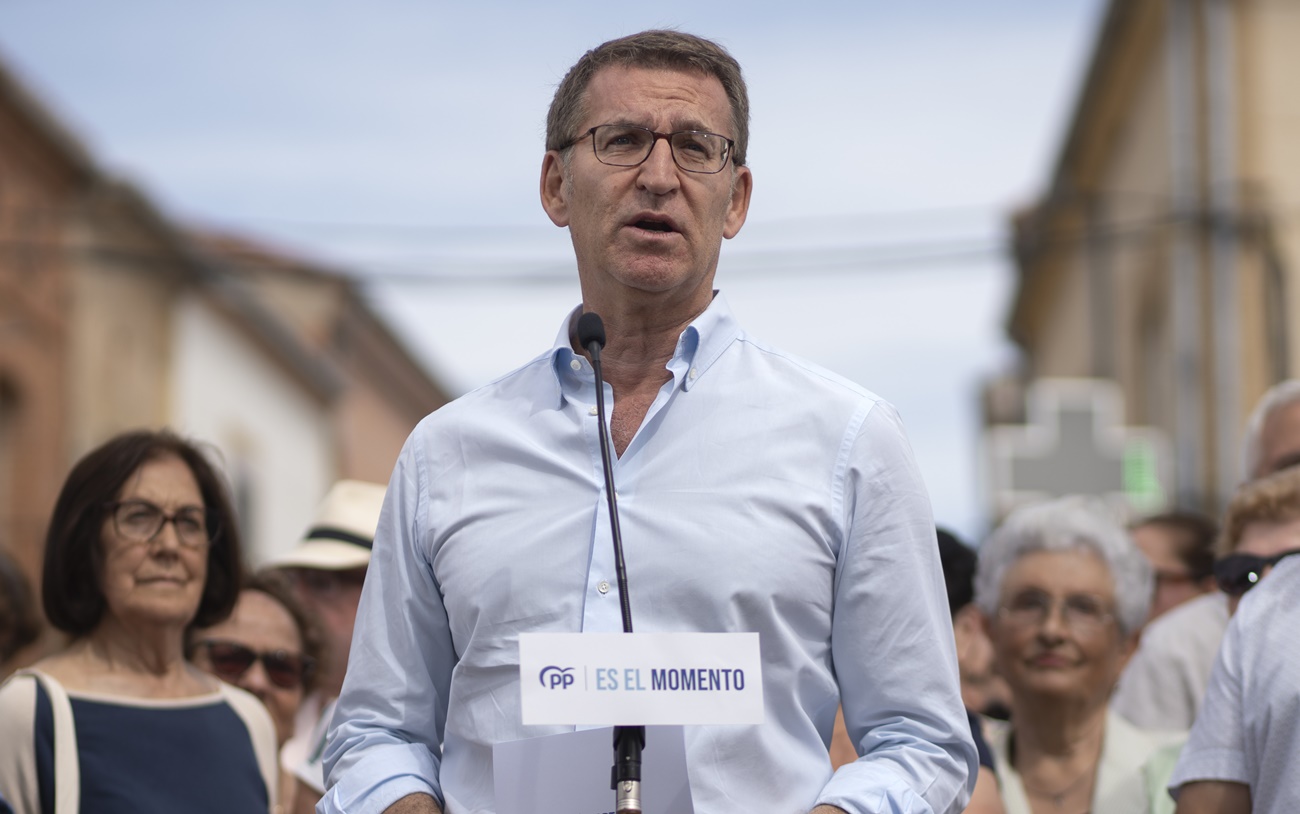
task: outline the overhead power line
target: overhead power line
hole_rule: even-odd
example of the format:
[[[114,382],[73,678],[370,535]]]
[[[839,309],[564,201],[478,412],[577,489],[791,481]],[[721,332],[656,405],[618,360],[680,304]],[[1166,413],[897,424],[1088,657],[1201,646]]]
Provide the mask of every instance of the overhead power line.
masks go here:
[[[833,275],[923,269],[946,273],[959,265],[1011,257],[1014,248],[1008,236],[988,234],[945,236],[909,241],[847,245],[787,245],[725,253],[720,269],[733,279],[792,274],[822,274]],[[571,284],[575,273],[572,259],[489,256],[486,248],[482,254],[444,254],[408,255],[402,259],[385,258],[329,262],[330,271],[360,282],[460,286]],[[137,246],[117,246],[104,242],[82,242],[65,246],[51,241],[0,238],[0,250],[11,260],[48,259],[49,254],[64,256],[69,252],[92,259],[122,265],[176,265],[181,262],[172,254],[151,251]],[[1090,241],[1124,242],[1144,238],[1183,220],[1204,220],[1205,212],[1182,216],[1160,211],[1150,216],[1103,224],[1090,229],[1080,228],[1041,236],[1034,245],[1035,251],[1052,251]],[[225,255],[225,262],[239,264],[238,255]],[[301,260],[306,268],[315,265],[311,259]],[[252,254],[249,263],[259,263],[258,255]],[[502,241],[496,241],[492,250],[498,251]]]

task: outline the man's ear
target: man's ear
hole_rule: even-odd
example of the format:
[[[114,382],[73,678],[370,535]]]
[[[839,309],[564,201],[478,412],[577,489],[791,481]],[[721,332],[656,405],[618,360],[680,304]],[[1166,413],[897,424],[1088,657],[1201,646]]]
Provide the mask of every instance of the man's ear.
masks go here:
[[[736,176],[733,181],[727,215],[724,225],[723,236],[728,239],[732,238],[738,234],[746,219],[752,190],[752,173],[746,165],[736,168]]]
[[[540,196],[542,205],[548,216],[556,226],[564,227],[569,225],[569,216],[567,195],[568,191],[565,181],[565,169],[564,162],[558,151],[551,150],[545,154],[541,170],[540,187]]]

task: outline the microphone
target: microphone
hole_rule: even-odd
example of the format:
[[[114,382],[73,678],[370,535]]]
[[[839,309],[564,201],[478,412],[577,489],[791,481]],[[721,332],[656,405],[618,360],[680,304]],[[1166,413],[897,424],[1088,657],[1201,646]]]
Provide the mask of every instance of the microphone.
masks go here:
[[[606,343],[606,336],[602,319],[595,312],[584,312],[579,318],[576,329],[579,343],[590,354],[594,371],[602,464],[615,558],[616,577],[624,632],[631,633],[633,629],[625,563],[624,559],[607,425],[600,353]],[[645,726],[615,726],[613,737],[615,763],[611,770],[611,789],[616,791],[616,814],[640,814],[641,756],[645,741]]]
[[[577,335],[580,346],[589,351],[593,357],[593,366],[599,364],[598,357],[606,342],[606,336],[602,319],[595,312],[585,312],[579,316],[577,324]],[[594,342],[596,347],[591,347]]]

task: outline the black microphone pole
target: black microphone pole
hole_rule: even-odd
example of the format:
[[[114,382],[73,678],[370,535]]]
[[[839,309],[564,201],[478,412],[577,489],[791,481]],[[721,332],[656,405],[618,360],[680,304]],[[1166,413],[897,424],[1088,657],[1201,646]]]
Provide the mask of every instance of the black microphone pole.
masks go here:
[[[602,464],[604,473],[606,498],[609,509],[615,559],[616,575],[624,633],[631,633],[633,629],[625,563],[622,544],[607,426],[600,355],[606,341],[602,319],[594,312],[584,312],[577,322],[577,334],[579,343],[590,355],[594,371]],[[611,789],[616,790],[616,813],[621,814],[640,814],[641,756],[645,741],[645,726],[615,726],[613,743],[615,761],[611,771]]]

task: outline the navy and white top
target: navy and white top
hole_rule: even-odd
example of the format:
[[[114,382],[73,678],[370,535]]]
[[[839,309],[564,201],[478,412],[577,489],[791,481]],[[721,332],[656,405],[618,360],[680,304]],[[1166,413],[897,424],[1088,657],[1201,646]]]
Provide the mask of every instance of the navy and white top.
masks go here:
[[[238,814],[270,811],[274,802],[276,764],[274,727],[258,700],[240,689],[223,684],[219,692],[182,699],[144,699],[69,692],[79,765],[80,811],[101,814],[184,812]],[[18,676],[0,689],[0,795],[8,799],[16,814],[55,814],[55,725],[51,696],[30,676]]]

